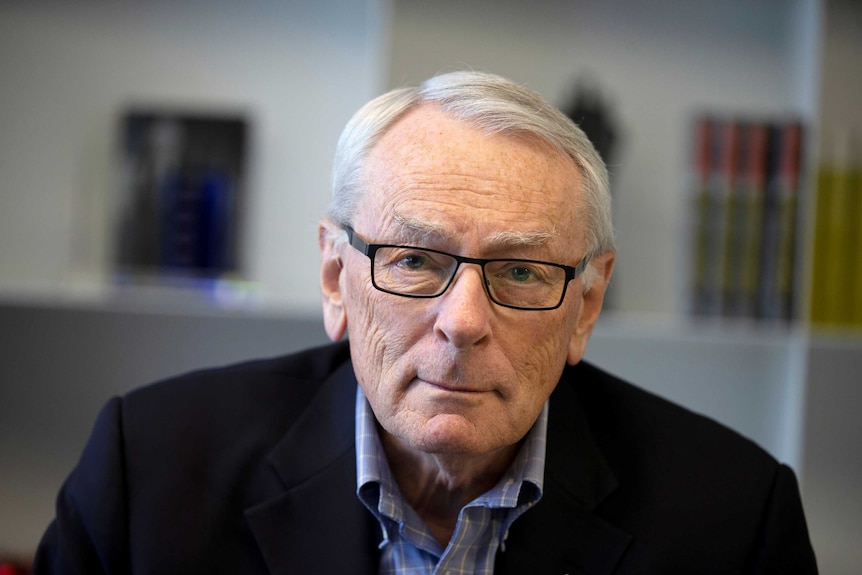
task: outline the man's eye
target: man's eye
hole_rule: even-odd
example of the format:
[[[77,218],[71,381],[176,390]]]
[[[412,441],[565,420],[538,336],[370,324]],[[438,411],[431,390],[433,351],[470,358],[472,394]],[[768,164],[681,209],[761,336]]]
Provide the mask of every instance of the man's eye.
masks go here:
[[[427,262],[427,258],[425,256],[418,254],[413,254],[409,255],[406,255],[401,258],[398,263],[399,266],[412,270],[419,270],[426,266]]]
[[[509,270],[508,274],[509,278],[516,282],[522,283],[528,281],[532,279],[534,275],[533,270],[527,267],[523,266],[519,266],[517,267],[513,267]]]

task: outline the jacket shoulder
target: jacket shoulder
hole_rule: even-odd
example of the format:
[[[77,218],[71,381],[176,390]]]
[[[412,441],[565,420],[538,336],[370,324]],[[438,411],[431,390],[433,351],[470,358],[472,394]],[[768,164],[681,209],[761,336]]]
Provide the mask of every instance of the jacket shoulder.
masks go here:
[[[778,462],[761,447],[738,432],[707,416],[700,414],[615,376],[587,362],[582,362],[568,371],[567,383],[574,388],[596,440],[612,453],[620,451],[624,447],[650,453],[665,454],[687,462],[697,461],[702,458],[719,462],[728,457],[739,462],[740,457],[772,469]]]
[[[347,343],[338,343],[279,357],[255,360],[220,367],[197,370],[148,385],[133,391],[121,398],[122,421],[127,441],[152,442],[161,438],[168,442],[179,437],[184,445],[202,447],[216,443],[236,443],[237,430],[243,430],[244,437],[254,437],[263,444],[276,442],[300,416],[328,378],[342,365],[350,361]]]
[[[592,437],[618,482],[618,489],[602,503],[601,514],[637,536],[630,553],[634,556],[665,548],[670,541],[679,549],[711,550],[730,561],[739,550],[756,548],[776,481],[786,469],[758,445],[730,428],[622,380],[587,363],[572,369],[567,384],[574,388]]]

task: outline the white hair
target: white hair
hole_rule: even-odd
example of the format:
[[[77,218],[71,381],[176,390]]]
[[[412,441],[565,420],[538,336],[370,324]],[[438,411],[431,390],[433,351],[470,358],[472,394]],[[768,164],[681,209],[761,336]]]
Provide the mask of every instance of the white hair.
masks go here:
[[[538,138],[573,160],[580,171],[583,197],[580,199],[587,252],[584,257],[592,257],[614,249],[614,243],[608,173],[604,163],[585,133],[569,118],[535,91],[497,75],[472,71],[458,71],[432,77],[417,87],[395,89],[372,100],[355,113],[344,129],[338,142],[333,165],[332,200],[328,215],[331,220],[340,225],[350,225],[365,189],[362,184],[362,169],[369,152],[392,125],[409,111],[423,104],[434,104],[452,117],[491,134]],[[589,265],[583,276],[583,284],[588,288],[597,272]]]

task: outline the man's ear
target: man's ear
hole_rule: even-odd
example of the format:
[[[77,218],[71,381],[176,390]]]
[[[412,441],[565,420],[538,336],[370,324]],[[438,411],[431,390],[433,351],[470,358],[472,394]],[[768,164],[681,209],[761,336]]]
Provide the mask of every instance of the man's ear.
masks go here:
[[[339,341],[346,333],[347,319],[343,303],[340,282],[343,265],[338,244],[336,238],[341,231],[334,223],[328,220],[322,220],[319,226],[318,238],[321,255],[321,263],[320,282],[325,331],[332,341]]]
[[[601,311],[603,301],[612,273],[615,260],[615,252],[609,251],[597,257],[593,258],[589,265],[593,266],[596,273],[589,290],[581,295],[582,299],[575,330],[570,338],[567,361],[570,365],[574,365],[580,361],[584,353],[594,325]]]

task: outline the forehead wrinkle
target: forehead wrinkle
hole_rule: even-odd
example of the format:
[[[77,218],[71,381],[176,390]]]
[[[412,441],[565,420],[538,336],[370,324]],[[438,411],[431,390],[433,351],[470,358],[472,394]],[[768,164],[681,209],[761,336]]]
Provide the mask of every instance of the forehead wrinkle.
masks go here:
[[[451,230],[447,227],[438,223],[411,216],[395,213],[393,219],[398,228],[398,235],[405,241],[419,244],[451,237]],[[560,236],[555,226],[551,231],[526,231],[508,230],[491,233],[485,237],[485,243],[496,248],[540,247],[548,244]]]

